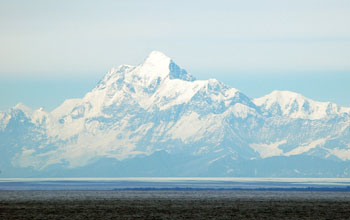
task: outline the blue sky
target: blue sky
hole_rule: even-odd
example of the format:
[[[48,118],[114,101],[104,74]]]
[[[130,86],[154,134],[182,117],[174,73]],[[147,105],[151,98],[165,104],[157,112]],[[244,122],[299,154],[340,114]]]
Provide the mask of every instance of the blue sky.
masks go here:
[[[301,93],[315,100],[330,101],[346,106],[350,105],[350,1],[330,0],[287,1],[283,0],[247,1],[86,1],[0,1],[0,110],[4,110],[21,101],[34,109],[42,106],[49,110],[59,105],[64,99],[81,97],[97,83],[109,69],[120,64],[139,64],[153,50],[159,50],[171,57],[181,66],[200,79],[216,78],[240,90],[251,97],[258,97],[275,90],[290,90]]]

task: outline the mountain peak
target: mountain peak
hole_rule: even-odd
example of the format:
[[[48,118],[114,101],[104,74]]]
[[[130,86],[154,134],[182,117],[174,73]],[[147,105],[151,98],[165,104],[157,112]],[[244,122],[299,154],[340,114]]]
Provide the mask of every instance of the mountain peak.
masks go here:
[[[171,60],[171,58],[170,58],[163,53],[159,51],[152,51],[148,56],[145,61],[145,63],[147,63],[157,65],[164,63],[169,64]]]
[[[139,78],[143,80],[144,85],[149,85],[167,78],[174,79],[179,79],[187,81],[193,81],[196,79],[189,74],[183,69],[182,69],[170,58],[163,53],[159,51],[152,51],[141,65],[137,66],[136,70],[130,73],[133,75],[134,74],[138,76]]]
[[[274,91],[269,94],[263,97],[262,99],[265,97],[265,99],[267,99],[271,101],[276,102],[288,103],[292,101],[297,100],[301,101],[303,100],[307,100],[307,98],[300,94],[295,92],[289,91],[274,90]]]
[[[16,104],[12,109],[20,110],[24,112],[30,112],[34,111],[32,109],[21,102],[20,102]]]
[[[123,176],[141,175],[164,176],[272,176],[299,176],[326,177],[331,174],[337,177],[350,177],[347,168],[350,162],[350,109],[340,108],[330,102],[316,102],[297,93],[286,91],[274,91],[269,95],[253,100],[237,90],[215,79],[196,80],[170,58],[158,51],[153,51],[142,63],[136,66],[123,65],[111,70],[98,84],[95,88],[80,99],[67,100],[50,114],[41,109],[32,110],[21,103],[0,114],[0,161],[1,169],[7,170],[4,177],[20,177],[56,175]],[[262,165],[267,161],[274,162],[266,169]],[[294,165],[296,161],[301,164],[296,172]],[[309,169],[315,163],[324,165]],[[127,167],[123,171],[115,167]],[[161,168],[165,164],[170,170]],[[268,156],[274,158],[265,160]],[[339,162],[346,159],[346,163]],[[118,172],[109,172],[114,169]]]
[[[315,120],[324,118],[331,115],[339,114],[339,110],[337,105],[333,103],[327,102],[323,102],[315,101],[311,99],[305,97],[301,94],[289,91],[278,91],[276,90],[267,95],[260,98],[254,99],[254,103],[259,106],[266,110],[293,118],[299,118]]]
[[[158,80],[158,78],[164,79],[169,73],[170,72],[169,67],[172,60],[161,52],[157,51],[152,51],[141,65],[138,66],[132,74],[135,74],[149,83],[145,83],[148,84],[152,81],[157,80]]]

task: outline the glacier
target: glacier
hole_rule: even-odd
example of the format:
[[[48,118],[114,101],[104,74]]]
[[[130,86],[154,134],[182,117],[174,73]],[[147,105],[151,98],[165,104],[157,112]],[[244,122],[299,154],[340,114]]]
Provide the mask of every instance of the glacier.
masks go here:
[[[0,177],[114,177],[135,176],[150,177],[154,176],[195,177],[322,177],[350,177],[350,108],[339,106],[333,103],[315,101],[290,91],[275,91],[260,98],[252,99],[240,91],[214,79],[198,80],[160,51],[152,51],[141,65],[121,65],[108,72],[93,89],[80,99],[68,99],[51,112],[45,112],[42,108],[34,110],[20,103],[6,111],[0,113]]]

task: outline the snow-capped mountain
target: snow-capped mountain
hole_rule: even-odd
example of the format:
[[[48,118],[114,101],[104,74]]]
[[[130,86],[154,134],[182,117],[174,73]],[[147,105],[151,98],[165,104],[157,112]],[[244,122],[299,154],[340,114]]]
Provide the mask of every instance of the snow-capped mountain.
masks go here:
[[[256,105],[260,107],[265,111],[273,114],[274,115],[279,115],[286,116],[292,118],[297,118],[315,120],[337,115],[348,114],[350,113],[350,108],[340,107],[333,103],[327,102],[319,102],[309,99],[305,97],[300,94],[288,91],[273,91],[272,93],[262,97],[253,100]]]
[[[214,79],[198,80],[181,68],[171,59],[160,52],[154,51],[138,66],[122,65],[109,71],[93,90],[80,99],[67,100],[51,112],[46,112],[42,109],[32,110],[21,103],[0,114],[0,168],[3,176],[325,176],[349,176],[348,170],[350,157],[350,108],[340,107],[335,104],[314,101],[299,94],[287,91],[275,91],[261,98],[251,99],[241,92]]]

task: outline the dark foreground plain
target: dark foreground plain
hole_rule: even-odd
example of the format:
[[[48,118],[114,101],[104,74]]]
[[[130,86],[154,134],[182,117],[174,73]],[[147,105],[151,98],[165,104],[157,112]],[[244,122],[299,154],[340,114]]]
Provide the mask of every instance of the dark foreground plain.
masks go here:
[[[0,220],[11,219],[82,219],[86,220],[91,219],[350,219],[350,192],[323,192],[273,191],[0,191]]]

